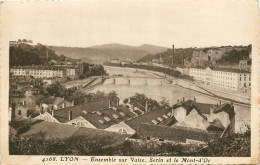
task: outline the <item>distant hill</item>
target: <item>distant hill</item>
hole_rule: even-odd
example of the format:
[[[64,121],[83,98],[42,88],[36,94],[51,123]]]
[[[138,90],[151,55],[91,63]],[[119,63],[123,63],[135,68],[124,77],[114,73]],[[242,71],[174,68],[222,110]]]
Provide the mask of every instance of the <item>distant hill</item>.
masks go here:
[[[206,52],[209,50],[219,49],[223,49],[224,53],[221,58],[216,62],[219,64],[238,64],[240,60],[244,59],[248,59],[251,49],[251,45],[247,45],[249,46],[228,46],[216,47],[196,48],[178,48],[174,50],[174,60],[173,58],[174,65],[179,66],[177,65],[182,65],[182,60],[183,58],[188,61],[191,61],[192,57],[193,51],[202,51]],[[152,53],[142,57],[136,61],[141,62],[150,62],[154,60],[152,59],[156,59],[158,60],[161,58],[163,60],[163,64],[167,65],[171,65],[172,61],[172,49],[166,49],[168,50],[160,53],[158,53],[152,54]]]
[[[115,44],[107,44],[88,47],[84,48],[74,47],[52,46],[47,46],[51,49],[54,50],[57,54],[61,55],[61,54],[66,56],[67,57],[72,57],[76,58],[81,59],[86,62],[95,63],[102,63],[112,58],[127,59],[137,60],[148,54],[153,54],[163,52],[167,50],[167,48],[163,47],[145,44],[138,46],[132,46],[114,43]]]
[[[22,43],[15,46],[10,46],[9,49],[10,57],[9,55],[10,61],[10,67],[14,66],[37,65],[47,65],[50,60],[61,61],[65,61],[66,59],[66,57],[57,55],[53,50],[49,49],[43,45],[39,44],[35,45],[31,45],[23,43]],[[48,52],[48,60],[47,57],[47,50]]]

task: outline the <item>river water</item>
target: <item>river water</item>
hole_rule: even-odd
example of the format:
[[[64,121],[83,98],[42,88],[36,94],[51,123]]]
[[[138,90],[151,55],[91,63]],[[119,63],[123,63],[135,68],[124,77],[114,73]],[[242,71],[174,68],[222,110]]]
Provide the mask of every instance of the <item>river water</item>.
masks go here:
[[[102,91],[106,93],[113,91],[116,91],[121,101],[126,98],[133,96],[137,93],[144,94],[148,97],[153,99],[157,101],[161,101],[165,97],[169,102],[171,106],[176,103],[178,99],[185,97],[185,100],[192,99],[196,98],[197,102],[215,104],[219,103],[219,100],[202,94],[194,91],[190,90],[171,84],[165,80],[160,78],[155,75],[142,71],[134,69],[127,68],[105,67],[106,70],[109,75],[121,74],[124,76],[130,76],[135,78],[126,78],[121,77],[108,79],[102,84],[96,87],[88,92],[93,92]],[[235,110],[236,114],[236,124],[235,126],[236,132],[244,132],[246,125],[250,125],[250,108],[245,106],[238,105],[234,105]],[[129,84],[129,79],[131,80]]]

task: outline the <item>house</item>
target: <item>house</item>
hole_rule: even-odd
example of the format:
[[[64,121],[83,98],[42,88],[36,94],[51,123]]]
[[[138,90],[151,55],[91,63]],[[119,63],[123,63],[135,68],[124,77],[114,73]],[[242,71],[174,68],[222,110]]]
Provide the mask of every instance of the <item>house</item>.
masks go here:
[[[116,64],[120,64],[120,59],[111,59],[111,63]]]
[[[212,134],[210,133],[206,130],[195,128],[185,127],[174,125],[174,124],[178,122],[174,116],[174,115],[171,108],[163,107],[161,107],[157,109],[135,117],[131,119],[124,122],[128,127],[124,125],[120,124],[114,126],[115,128],[116,126],[118,130],[122,129],[126,129],[129,127],[133,129],[135,131],[134,135],[139,139],[153,140],[160,141],[170,142],[183,143],[204,143],[208,141],[212,138]]]
[[[175,105],[173,107],[172,113],[175,118],[177,122],[173,124],[175,125],[173,126],[180,126],[192,128],[196,128],[204,130],[206,130],[209,132],[222,132],[226,129],[228,128],[230,133],[234,133],[235,125],[235,114],[233,105],[228,103],[222,104],[221,103],[216,105],[213,104],[201,103],[196,102],[196,98],[193,100],[183,101],[182,103],[178,103]]]
[[[63,98],[51,96],[47,95],[49,96],[46,96],[40,100],[39,100],[37,104],[36,109],[39,113],[40,111],[44,112],[50,110],[56,110],[68,107],[74,106],[74,101],[70,101],[66,100]]]

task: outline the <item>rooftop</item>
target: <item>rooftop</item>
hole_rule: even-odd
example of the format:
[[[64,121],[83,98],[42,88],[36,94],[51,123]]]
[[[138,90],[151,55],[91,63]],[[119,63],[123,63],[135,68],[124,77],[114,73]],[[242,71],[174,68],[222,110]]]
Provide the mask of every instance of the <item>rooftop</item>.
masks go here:
[[[150,111],[144,114],[140,115],[125,122],[128,125],[135,130],[140,126],[140,124],[144,123],[149,124],[161,124],[165,122],[171,118],[171,109],[169,108],[167,109],[163,107],[161,107],[155,110]],[[162,120],[162,121],[159,120],[163,119]]]
[[[213,138],[211,134],[204,130],[194,128],[190,128],[178,126],[174,126],[170,127],[159,125],[146,124],[142,123],[138,128],[137,131],[137,135],[144,137],[148,137],[153,138],[167,140],[177,142],[181,142],[185,143],[187,139],[189,139],[207,142],[208,141]]]
[[[192,67],[190,68],[199,69],[204,69],[209,68],[214,71],[230,72],[235,73],[252,73],[248,71],[235,68],[227,68],[219,67],[215,67],[209,66],[211,67],[207,66],[194,66],[196,67]]]
[[[69,114],[71,110],[72,112],[72,119],[76,118],[80,116],[84,116],[86,114],[82,111],[90,112],[99,111],[109,108],[109,100],[107,99],[101,99],[103,100],[98,100],[90,103],[86,103],[79,105],[65,108],[57,110],[55,110],[54,115],[55,118],[59,121],[63,123],[69,121]]]
[[[135,116],[128,108],[122,105],[118,105],[120,106],[115,106],[111,108],[106,109],[91,113],[88,113],[82,116],[84,118],[97,128],[100,129],[104,129],[109,127],[113,125],[129,119]]]

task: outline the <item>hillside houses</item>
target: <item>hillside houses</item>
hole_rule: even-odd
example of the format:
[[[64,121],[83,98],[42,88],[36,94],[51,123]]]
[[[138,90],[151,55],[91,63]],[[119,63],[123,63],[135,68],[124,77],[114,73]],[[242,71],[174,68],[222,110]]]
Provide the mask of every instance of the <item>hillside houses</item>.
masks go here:
[[[41,110],[41,113],[45,112],[49,110],[56,110],[68,107],[74,106],[74,101],[70,101],[66,100],[63,98],[51,96],[47,95],[49,96],[46,96],[40,100],[38,102],[36,106],[36,111],[40,112]]]
[[[144,113],[124,122],[124,124],[120,123],[120,125],[114,126],[118,130],[123,129],[127,129],[132,128],[135,132],[136,137],[148,140],[171,141],[175,142],[190,143],[204,143],[211,139],[215,134],[234,133],[235,123],[235,115],[234,108],[232,104],[219,104],[215,105],[211,104],[198,103],[192,100],[184,101],[177,103],[171,108],[167,107],[161,107],[155,110]]]
[[[34,119],[38,119],[63,124],[76,125],[80,127],[83,127],[102,130],[106,131],[133,135],[130,139],[132,138],[170,142],[185,143],[204,143],[212,139],[216,135],[220,136],[225,133],[233,133],[235,126],[235,114],[233,105],[228,103],[222,104],[208,104],[196,102],[196,99],[186,101],[184,99],[171,107],[167,106],[158,107],[150,110],[146,107],[142,113],[136,113],[135,110],[126,105],[120,105],[118,101],[115,103],[107,99],[102,99],[96,101],[75,106],[54,110],[49,110],[39,115]]]
[[[112,102],[107,99],[101,99],[103,100],[98,100],[90,103],[86,103],[79,105],[58,110],[56,110],[48,111],[38,116],[37,119],[53,122],[69,124],[76,125],[89,128],[102,129],[104,130],[107,129],[113,125],[117,124],[121,122],[129,119],[136,115],[129,110],[129,109],[122,105],[121,104],[120,106],[118,101],[116,104]],[[128,134],[128,132],[125,133]]]

